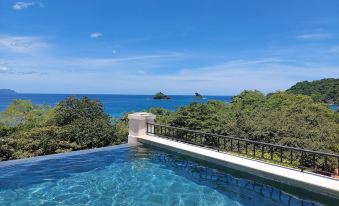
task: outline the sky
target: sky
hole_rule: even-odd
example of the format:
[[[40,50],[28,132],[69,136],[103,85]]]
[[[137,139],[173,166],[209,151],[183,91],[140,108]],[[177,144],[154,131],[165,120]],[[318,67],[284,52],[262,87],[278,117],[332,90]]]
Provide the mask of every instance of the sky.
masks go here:
[[[170,94],[192,94],[196,92],[206,95],[234,95],[244,90],[259,90],[265,93],[287,89],[297,82],[306,80],[310,81],[325,78],[339,78],[339,0],[214,0],[210,1],[196,0],[52,0],[30,1],[0,0],[0,88],[10,88],[22,93],[137,94],[153,94],[160,91]]]

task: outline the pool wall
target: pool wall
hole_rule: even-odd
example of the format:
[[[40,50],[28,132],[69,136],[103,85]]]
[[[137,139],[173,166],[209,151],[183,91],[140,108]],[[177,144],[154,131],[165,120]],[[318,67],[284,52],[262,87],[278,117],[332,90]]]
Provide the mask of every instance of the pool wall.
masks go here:
[[[184,143],[161,138],[155,136],[147,135],[146,131],[147,123],[154,123],[155,115],[148,113],[134,113],[129,115],[129,135],[128,139],[130,144],[140,143],[152,145],[173,151],[219,165],[249,173],[257,176],[285,184],[304,189],[324,195],[339,199],[339,180],[338,180],[324,176],[306,172],[302,172],[298,170],[277,165],[269,164],[269,163],[231,155],[200,147]]]

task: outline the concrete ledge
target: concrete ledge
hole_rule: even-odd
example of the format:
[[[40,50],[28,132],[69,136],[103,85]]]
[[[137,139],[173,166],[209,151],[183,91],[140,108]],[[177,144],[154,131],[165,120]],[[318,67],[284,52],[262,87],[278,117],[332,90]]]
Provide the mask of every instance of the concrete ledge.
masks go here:
[[[140,144],[140,143],[135,144],[131,143],[132,144],[122,144],[109,146],[105,147],[89,149],[73,151],[66,152],[54,154],[40,156],[36,156],[27,158],[19,159],[14,160],[0,161],[0,170],[2,166],[3,167],[15,165],[19,164],[36,162],[41,161],[53,159],[57,159],[72,156],[80,155],[104,151],[109,151],[114,149],[127,148],[131,146],[136,146]]]
[[[226,154],[200,147],[187,144],[153,136],[145,135],[141,136],[135,137],[140,143],[148,144],[170,150],[197,158],[223,166],[234,169],[250,173],[257,176],[279,182],[285,184],[297,187],[328,196],[339,199],[339,181],[334,179],[319,175],[310,173],[302,172],[298,170],[270,164],[241,157]]]

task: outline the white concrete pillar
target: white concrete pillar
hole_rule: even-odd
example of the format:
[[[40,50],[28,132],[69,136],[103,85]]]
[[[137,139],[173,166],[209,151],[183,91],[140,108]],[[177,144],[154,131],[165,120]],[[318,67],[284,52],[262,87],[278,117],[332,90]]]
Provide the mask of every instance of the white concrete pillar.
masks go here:
[[[147,135],[147,123],[155,124],[154,123],[154,121],[156,117],[157,116],[150,113],[142,112],[136,112],[138,113],[133,113],[128,115],[129,123],[129,128],[128,143],[137,143],[137,139],[140,135],[141,136]]]

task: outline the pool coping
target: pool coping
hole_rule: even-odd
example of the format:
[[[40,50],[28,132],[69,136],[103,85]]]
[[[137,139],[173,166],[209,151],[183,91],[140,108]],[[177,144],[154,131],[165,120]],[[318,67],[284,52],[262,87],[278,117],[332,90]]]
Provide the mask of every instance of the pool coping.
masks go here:
[[[112,150],[114,149],[125,148],[133,146],[137,146],[137,144],[129,144],[124,144],[114,145],[110,146],[97,148],[88,149],[73,151],[66,152],[54,154],[39,156],[32,157],[20,159],[3,161],[0,161],[0,168],[3,167],[19,164],[35,162],[53,159],[58,159],[60,158],[72,156],[85,154]]]
[[[204,160],[222,166],[246,172],[260,177],[300,188],[335,198],[339,200],[339,180],[307,172],[302,172],[299,170],[255,160],[244,157],[237,156],[219,152],[210,149],[171,140],[148,135],[141,136],[134,136],[131,138],[136,138],[137,142],[151,145],[166,149],[196,158]]]

